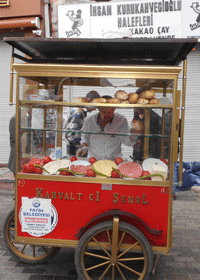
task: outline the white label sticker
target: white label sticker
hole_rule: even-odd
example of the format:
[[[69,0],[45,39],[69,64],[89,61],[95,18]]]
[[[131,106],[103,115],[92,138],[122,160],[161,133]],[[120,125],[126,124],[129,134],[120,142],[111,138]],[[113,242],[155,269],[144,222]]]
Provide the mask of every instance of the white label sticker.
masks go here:
[[[51,230],[51,199],[34,198],[30,199],[26,197],[22,197],[22,206],[20,215],[21,217],[22,232],[30,232],[41,233],[41,235],[47,234],[52,231]]]
[[[102,184],[102,188],[100,189],[105,190],[112,190],[112,184]]]

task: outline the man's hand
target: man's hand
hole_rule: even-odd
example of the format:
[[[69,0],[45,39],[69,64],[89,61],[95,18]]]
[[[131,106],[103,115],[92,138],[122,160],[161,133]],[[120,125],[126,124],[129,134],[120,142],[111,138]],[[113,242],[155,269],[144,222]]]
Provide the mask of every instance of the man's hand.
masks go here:
[[[85,146],[81,148],[77,151],[76,156],[78,157],[82,157],[86,156],[88,151],[88,147],[86,146]]]

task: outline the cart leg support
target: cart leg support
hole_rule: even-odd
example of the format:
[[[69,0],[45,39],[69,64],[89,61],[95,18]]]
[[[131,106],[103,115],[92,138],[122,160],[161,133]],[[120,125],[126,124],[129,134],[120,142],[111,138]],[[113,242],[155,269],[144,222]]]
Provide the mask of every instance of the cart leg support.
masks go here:
[[[154,276],[158,262],[160,256],[161,255],[157,254],[155,262],[152,270],[152,273]]]

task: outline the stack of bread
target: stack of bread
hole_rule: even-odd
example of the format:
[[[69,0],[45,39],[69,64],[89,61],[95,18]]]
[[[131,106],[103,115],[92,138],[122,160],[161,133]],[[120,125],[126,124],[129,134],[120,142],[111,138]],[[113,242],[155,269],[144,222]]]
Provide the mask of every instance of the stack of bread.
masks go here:
[[[121,103],[130,104],[159,104],[159,100],[156,98],[155,97],[155,91],[153,90],[146,90],[142,92],[139,94],[133,92],[129,93],[129,94],[124,91],[120,90],[119,90],[115,93],[115,97],[119,99]]]
[[[155,91],[153,90],[146,90],[138,94],[134,92],[132,92],[128,94],[126,91],[122,90],[118,90],[115,94],[114,98],[108,99],[102,97],[100,98],[95,98],[90,102],[93,103],[105,103],[120,104],[118,103],[125,104],[159,104],[159,100],[156,98],[155,97]],[[85,98],[79,97],[77,97],[73,99],[72,102],[77,103],[88,103],[89,101]]]

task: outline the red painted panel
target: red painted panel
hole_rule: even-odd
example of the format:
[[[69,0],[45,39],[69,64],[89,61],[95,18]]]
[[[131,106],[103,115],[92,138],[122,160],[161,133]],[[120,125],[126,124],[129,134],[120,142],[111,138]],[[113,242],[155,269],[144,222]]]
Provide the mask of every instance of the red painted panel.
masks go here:
[[[166,246],[167,238],[168,206],[169,194],[168,189],[160,187],[144,186],[112,185],[112,190],[102,190],[102,185],[98,183],[61,182],[49,181],[27,180],[18,180],[18,213],[21,206],[21,197],[26,197],[31,198],[35,197],[46,198],[51,198],[51,202],[57,210],[58,216],[58,222],[54,230],[50,233],[42,237],[44,238],[51,239],[78,240],[76,236],[81,228],[85,227],[90,220],[101,214],[111,210],[116,209],[134,214],[144,221],[149,228],[156,230],[162,230],[162,234],[158,235],[149,234],[143,227],[142,230],[149,240],[152,246]],[[18,219],[18,236],[29,237],[31,236],[27,233],[21,232],[21,225]],[[131,222],[128,217],[125,222]]]

